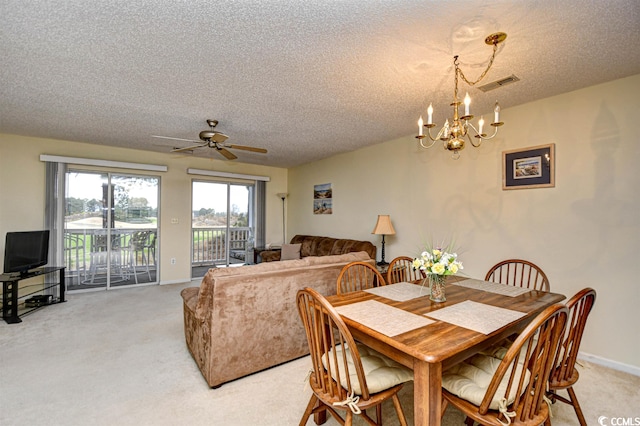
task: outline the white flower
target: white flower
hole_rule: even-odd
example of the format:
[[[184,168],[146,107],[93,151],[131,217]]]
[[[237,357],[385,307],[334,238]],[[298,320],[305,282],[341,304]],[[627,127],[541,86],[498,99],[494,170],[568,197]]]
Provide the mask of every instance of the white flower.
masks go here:
[[[436,274],[441,275],[445,273],[445,265],[441,263],[437,263],[432,266],[431,271]]]
[[[433,248],[428,247],[427,250],[423,251],[420,256],[414,259],[412,264],[415,269],[420,269],[428,274],[443,275],[453,275],[463,269],[462,263],[457,258],[457,253],[450,253],[440,248]]]
[[[423,263],[421,259],[420,258],[416,258],[415,260],[414,258],[412,265],[414,269],[420,269],[423,267]]]

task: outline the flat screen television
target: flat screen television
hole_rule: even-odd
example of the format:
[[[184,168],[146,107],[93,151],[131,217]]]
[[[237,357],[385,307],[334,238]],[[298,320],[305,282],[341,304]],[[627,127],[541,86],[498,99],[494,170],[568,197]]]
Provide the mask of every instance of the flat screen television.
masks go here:
[[[7,232],[5,241],[4,270],[5,273],[16,273],[25,274],[31,269],[48,264],[49,230],[43,230],[41,231],[13,232]]]

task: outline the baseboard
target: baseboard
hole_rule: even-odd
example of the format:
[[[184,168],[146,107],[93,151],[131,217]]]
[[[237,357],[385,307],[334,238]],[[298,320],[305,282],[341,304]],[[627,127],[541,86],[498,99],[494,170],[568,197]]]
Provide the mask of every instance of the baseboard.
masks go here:
[[[629,374],[640,377],[640,367],[634,366],[627,364],[622,363],[583,352],[579,352],[578,358],[596,364]]]
[[[172,280],[164,280],[159,282],[159,285],[181,284],[184,283],[190,282],[193,280],[190,278],[184,278],[186,279]]]

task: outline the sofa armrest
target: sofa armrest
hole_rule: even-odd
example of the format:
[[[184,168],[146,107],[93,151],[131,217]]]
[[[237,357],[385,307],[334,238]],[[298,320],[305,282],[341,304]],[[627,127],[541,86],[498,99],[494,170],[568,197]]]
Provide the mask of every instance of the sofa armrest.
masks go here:
[[[261,256],[263,262],[279,261],[281,257],[281,251],[271,250],[266,250],[261,252],[260,253],[260,258]]]
[[[199,288],[197,287],[190,287],[182,290],[180,294],[181,294],[185,308],[189,310],[195,317],[199,317],[196,314],[196,305],[197,307]]]

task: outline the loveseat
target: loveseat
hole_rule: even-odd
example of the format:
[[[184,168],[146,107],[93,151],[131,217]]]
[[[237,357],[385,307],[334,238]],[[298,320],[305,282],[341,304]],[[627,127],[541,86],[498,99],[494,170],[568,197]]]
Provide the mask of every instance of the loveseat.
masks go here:
[[[371,259],[376,259],[376,246],[372,243],[368,241],[360,241],[348,239],[338,239],[329,237],[300,235],[295,235],[291,240],[290,245],[300,244],[300,258],[311,256],[322,256],[342,254],[346,253],[364,251],[368,253]],[[281,251],[266,250],[260,253],[263,262],[277,261],[281,259]]]
[[[183,288],[184,329],[187,347],[210,387],[217,387],[226,382],[306,355],[308,351],[306,336],[297,311],[296,302],[297,290],[310,286],[324,295],[335,295],[337,278],[342,267],[353,261],[369,261],[375,263],[365,251],[346,254],[316,257],[312,256],[296,260],[289,260],[236,267],[210,269],[202,280],[200,287]]]

